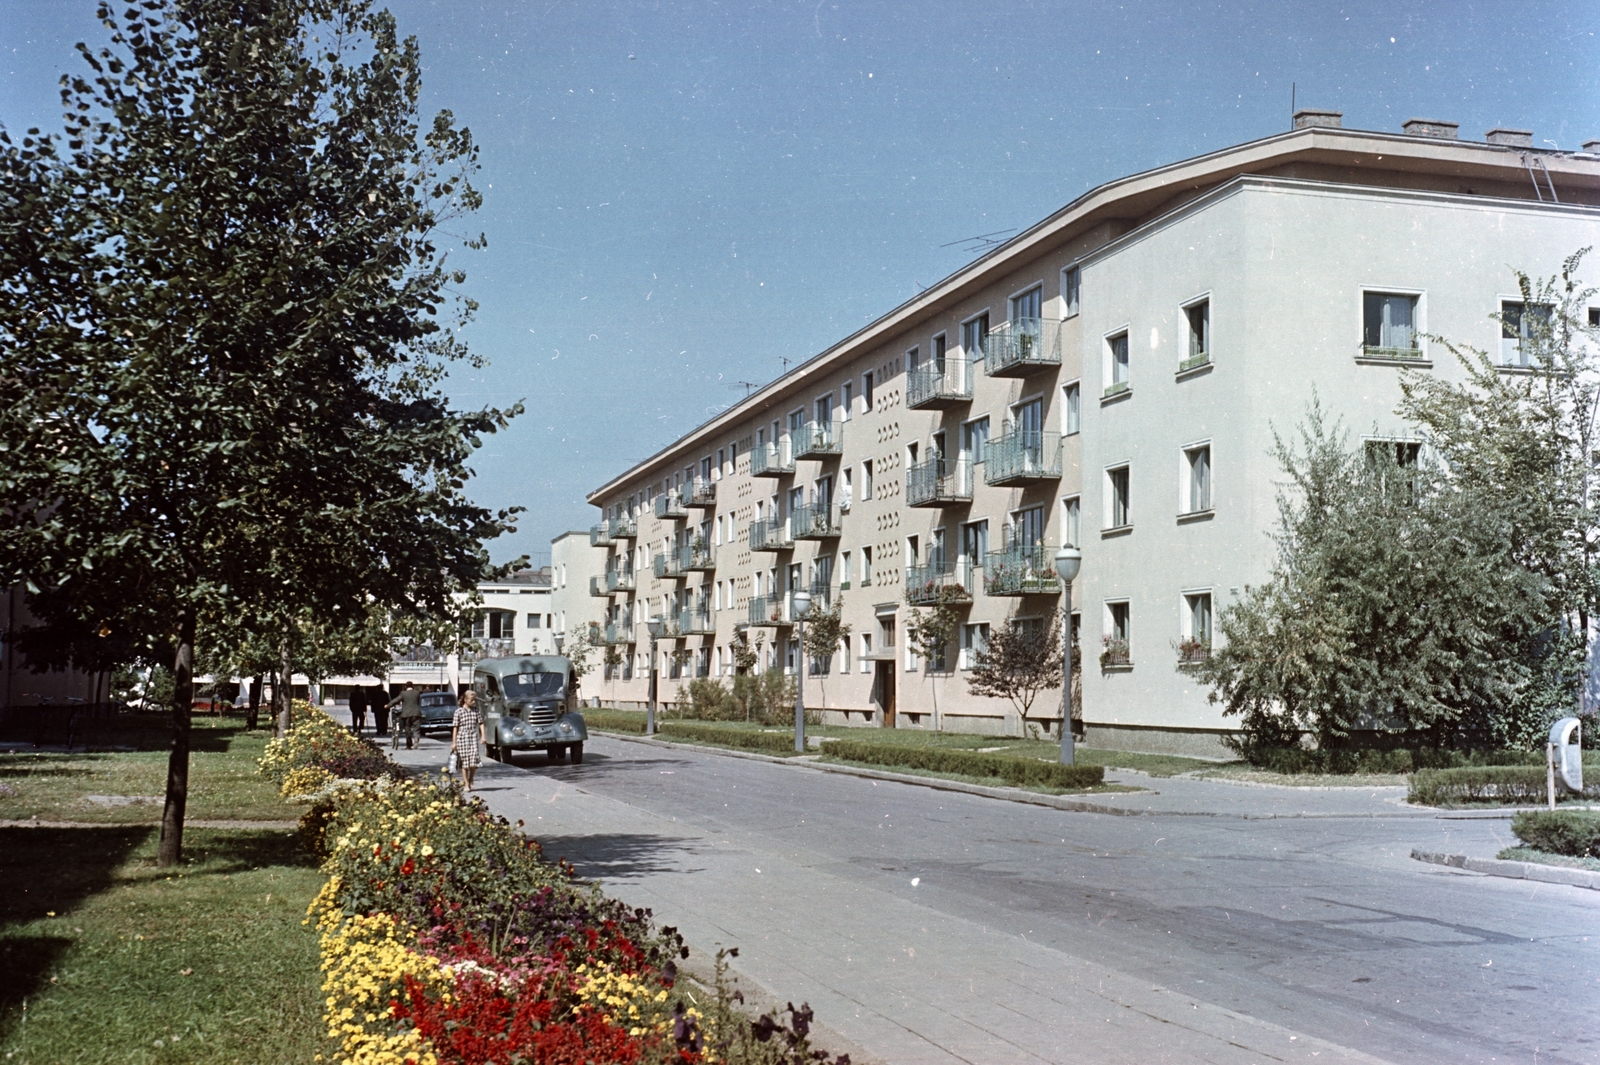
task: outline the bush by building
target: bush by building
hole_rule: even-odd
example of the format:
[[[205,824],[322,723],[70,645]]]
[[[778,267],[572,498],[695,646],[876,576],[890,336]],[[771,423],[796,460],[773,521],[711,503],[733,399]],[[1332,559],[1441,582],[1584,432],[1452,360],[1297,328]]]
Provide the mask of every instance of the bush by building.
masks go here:
[[[899,767],[985,778],[1016,786],[1043,786],[1070,789],[1080,789],[1102,784],[1104,777],[1104,767],[1095,765],[1065,765],[1033,759],[999,756],[945,748],[882,744],[844,739],[831,739],[824,742],[824,753],[844,760],[888,767]]]
[[[1549,853],[1577,857],[1590,857],[1600,859],[1600,812],[1584,811],[1541,810],[1518,812],[1512,820],[1512,831],[1526,846]]]

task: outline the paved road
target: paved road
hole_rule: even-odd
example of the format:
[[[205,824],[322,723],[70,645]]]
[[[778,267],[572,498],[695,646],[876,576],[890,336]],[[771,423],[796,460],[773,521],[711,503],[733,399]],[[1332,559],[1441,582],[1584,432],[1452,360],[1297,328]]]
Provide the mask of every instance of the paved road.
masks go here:
[[[1509,840],[1506,821],[1439,819],[1399,808],[1393,792],[1315,792],[1129,778],[1161,793],[1117,801],[1144,812],[1130,816],[1067,812],[787,765],[597,738],[583,767],[549,766],[533,755],[519,769],[490,763],[478,780],[483,798],[630,904],[649,906],[701,951],[738,944],[740,973],[780,998],[809,999],[822,1021],[872,1056],[896,1064],[917,1062],[1600,1062],[1600,896],[1594,891],[1481,876],[1411,861],[1410,848],[1489,853]],[[432,741],[402,760],[438,764],[444,746]]]

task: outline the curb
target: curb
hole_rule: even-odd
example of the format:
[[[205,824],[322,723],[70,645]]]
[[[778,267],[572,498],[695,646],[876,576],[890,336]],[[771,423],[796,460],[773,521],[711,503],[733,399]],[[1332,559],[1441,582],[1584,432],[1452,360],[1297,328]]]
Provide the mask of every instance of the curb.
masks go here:
[[[1518,861],[1474,858],[1461,854],[1453,855],[1412,849],[1410,857],[1415,860],[1500,877],[1551,883],[1600,891],[1600,872]]]

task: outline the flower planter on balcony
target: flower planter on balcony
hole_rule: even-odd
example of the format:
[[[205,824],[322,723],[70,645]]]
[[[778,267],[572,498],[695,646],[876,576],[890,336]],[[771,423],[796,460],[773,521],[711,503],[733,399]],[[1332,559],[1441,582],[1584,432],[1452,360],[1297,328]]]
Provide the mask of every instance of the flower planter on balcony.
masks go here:
[[[1061,363],[1061,322],[1048,319],[1019,319],[1002,323],[986,337],[983,344],[985,371],[991,377],[1024,377],[1044,370],[1058,368]]]
[[[1054,568],[1054,551],[1044,544],[1023,547],[1019,546],[988,554],[984,566],[984,590],[987,595],[1000,597],[1042,594],[1056,595],[1060,593],[1060,582]]]
[[[691,485],[684,485],[684,494],[687,498],[687,506],[703,509],[713,507],[716,501],[716,492],[717,484],[713,482],[696,479]]]
[[[906,572],[905,601],[910,605],[936,605],[971,602],[972,597],[973,569],[959,559],[956,563],[937,562],[922,566],[909,567]]]

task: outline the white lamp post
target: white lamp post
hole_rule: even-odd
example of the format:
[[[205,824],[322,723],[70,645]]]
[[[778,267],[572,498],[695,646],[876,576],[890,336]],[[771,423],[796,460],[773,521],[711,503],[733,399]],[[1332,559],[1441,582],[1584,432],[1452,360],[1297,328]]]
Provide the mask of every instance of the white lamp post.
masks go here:
[[[1060,763],[1064,765],[1072,765],[1075,761],[1074,739],[1071,724],[1071,688],[1072,666],[1071,629],[1072,583],[1080,572],[1082,559],[1081,551],[1071,545],[1062,545],[1054,556],[1054,567],[1063,584],[1064,593],[1063,678],[1063,719],[1061,728]]]
[[[804,713],[803,690],[805,674],[804,620],[809,611],[811,600],[810,593],[802,589],[791,592],[791,608],[796,627],[796,638],[798,646],[797,659],[797,687],[795,705],[795,752],[800,753],[807,751],[804,730]]]
[[[660,615],[652,615],[646,625],[650,639],[650,658],[648,684],[646,735],[654,735],[656,731],[657,691],[657,641],[663,630],[663,622]]]

